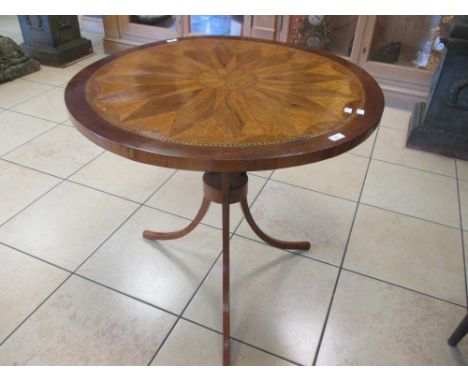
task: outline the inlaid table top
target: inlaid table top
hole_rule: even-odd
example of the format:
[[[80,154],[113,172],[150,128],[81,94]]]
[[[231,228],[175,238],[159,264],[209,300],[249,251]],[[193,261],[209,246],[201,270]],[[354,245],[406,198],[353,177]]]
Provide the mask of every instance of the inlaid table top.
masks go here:
[[[102,59],[79,72],[68,84],[65,95],[66,102],[72,121],[89,138],[106,149],[138,161],[168,167],[206,171],[240,171],[263,170],[309,163],[340,154],[362,142],[378,124],[383,110],[383,95],[376,81],[358,66],[330,54],[302,49],[283,44],[251,39],[216,37],[197,37],[144,45]]]

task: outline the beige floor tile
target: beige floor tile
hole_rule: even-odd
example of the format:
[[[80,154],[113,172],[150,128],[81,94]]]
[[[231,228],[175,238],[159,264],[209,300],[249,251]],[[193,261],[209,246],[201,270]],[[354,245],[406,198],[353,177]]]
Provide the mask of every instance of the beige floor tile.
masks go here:
[[[32,81],[43,83],[54,86],[58,86],[66,84],[76,73],[83,69],[81,66],[73,65],[64,68],[60,68],[47,66],[42,65],[40,70],[23,77],[23,79],[27,80]]]
[[[358,200],[363,183],[369,160],[370,159],[354,155],[344,154],[339,156],[319,162],[303,166],[284,169],[276,170],[271,179],[273,179],[311,189],[328,194],[356,201]]]
[[[360,202],[429,220],[435,222],[459,228],[458,200],[456,186],[456,180],[452,178],[408,168],[373,160],[370,166],[363,192]]]
[[[378,131],[376,130],[362,143],[357,146],[348,152],[349,153],[366,157],[370,157],[371,155],[374,144]]]
[[[91,40],[93,47],[95,46],[93,45],[98,45],[103,43],[104,34],[100,32],[87,31],[83,30],[81,32],[82,37]]]
[[[69,176],[104,151],[98,146],[88,140],[74,128],[63,125],[60,125],[8,154],[4,158],[23,165],[33,168],[64,178]]]
[[[458,177],[459,179],[468,180],[468,161],[458,160],[456,160]]]
[[[353,270],[434,296],[461,304],[466,304],[465,276],[463,268],[463,255],[459,229],[450,228],[391,212],[367,206],[361,205],[358,210],[345,260],[344,267]]]
[[[75,268],[85,259],[137,208],[137,204],[72,183],[64,182],[2,226],[0,230],[0,241],[71,270]]]
[[[311,364],[314,356],[337,274],[337,268],[245,239],[234,237],[231,241],[231,336],[300,364]],[[222,330],[222,296],[221,291],[222,263],[220,258],[183,316],[218,331]]]
[[[409,110],[391,107],[385,107],[380,124],[382,126],[390,127],[406,131],[408,130],[409,124],[411,117],[412,112]]]
[[[199,326],[184,320],[180,320],[158,353],[152,365],[157,366],[222,366],[222,335]],[[293,364],[256,349],[233,340],[231,343],[231,366],[289,366]]]
[[[5,15],[0,17],[0,30],[4,32],[13,33],[21,33],[21,30],[19,22],[18,17],[14,15]]]
[[[0,225],[47,191],[60,182],[60,179],[32,170],[7,162],[0,160],[0,199],[1,203],[0,214]]]
[[[201,172],[183,171],[179,171],[145,204],[166,211],[191,219],[193,219],[198,211],[203,197],[203,184]],[[222,228],[222,209],[220,204],[211,203],[208,212],[202,222],[219,228]],[[248,186],[248,201],[252,202],[266,181],[266,179],[256,176],[250,176]],[[231,205],[230,214],[230,230],[233,231],[241,220],[243,215],[240,204]]]
[[[253,206],[252,213],[260,228],[270,235],[281,240],[295,241],[309,240],[312,248],[302,254],[337,265],[341,262],[355,209],[355,203],[276,182],[270,181],[266,186]],[[260,240],[253,232],[244,220],[237,232],[242,235]]]
[[[144,164],[107,152],[87,165],[71,177],[71,180],[120,196],[142,203],[176,170],[174,170]]]
[[[180,313],[191,297],[221,250],[222,246],[221,233],[217,230],[204,226],[200,226],[187,236],[173,241],[157,242],[147,240],[142,237],[142,232],[150,227],[160,231],[172,231],[180,228],[187,224],[187,220],[144,207],[127,221],[79,270],[79,273],[87,277],[168,310],[176,313]]]
[[[0,156],[14,149],[49,129],[53,127],[55,123],[32,117],[9,111],[0,112]]]
[[[321,365],[468,365],[468,341],[460,343],[458,350],[447,345],[447,339],[456,326],[466,313],[466,309],[410,291],[362,276],[343,271],[341,275],[317,362]]]
[[[68,117],[68,115],[64,100],[64,88],[57,87],[50,91],[49,91],[16,106],[12,110],[58,123],[64,122]],[[29,81],[24,81],[31,86],[34,86],[38,84],[42,85],[42,84]]]
[[[157,309],[82,279],[75,276],[69,280],[20,328],[10,337],[0,349],[0,364],[5,365],[146,365],[174,323],[176,318]]]
[[[44,84],[38,83],[31,83],[31,81],[27,81],[22,79],[18,79],[6,83],[0,84],[0,107],[6,108],[10,108],[20,104],[50,90],[54,89],[52,86]],[[44,118],[47,119],[51,118]]]
[[[419,169],[430,171],[441,174],[455,177],[455,160],[447,157],[405,147],[406,143],[406,132],[390,128],[382,127],[379,132],[373,155],[374,158]]]
[[[0,282],[2,286],[0,290],[0,311],[3,312],[0,316],[0,344],[68,275],[66,272],[7,247],[0,244]]]
[[[462,218],[463,229],[468,231],[468,181],[460,180],[459,181],[460,203],[461,212]]]
[[[106,52],[105,51],[102,43],[98,44],[93,44],[93,51],[98,54],[109,54]]]

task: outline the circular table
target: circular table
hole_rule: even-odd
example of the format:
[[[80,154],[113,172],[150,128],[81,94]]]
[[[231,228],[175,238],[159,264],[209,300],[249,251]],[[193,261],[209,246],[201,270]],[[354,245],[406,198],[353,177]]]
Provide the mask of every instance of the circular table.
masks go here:
[[[179,169],[203,171],[204,197],[199,211],[191,223],[181,231],[166,233],[144,231],[143,236],[150,240],[176,239],[189,233],[201,222],[211,202],[222,204],[223,270],[223,365],[230,365],[229,276],[229,205],[240,202],[247,222],[257,235],[267,243],[279,248],[308,250],[311,243],[282,241],[269,236],[258,227],[251,214],[247,201],[247,171],[267,170],[301,165],[326,159],[345,152],[365,140],[379,124],[384,105],[383,93],[375,80],[361,68],[343,59],[327,53],[302,49],[274,42],[242,38],[210,37],[197,37],[171,40],[140,46],[102,59],[80,71],[67,85],[65,99],[72,123],[88,138],[105,149],[133,160],[154,165]]]

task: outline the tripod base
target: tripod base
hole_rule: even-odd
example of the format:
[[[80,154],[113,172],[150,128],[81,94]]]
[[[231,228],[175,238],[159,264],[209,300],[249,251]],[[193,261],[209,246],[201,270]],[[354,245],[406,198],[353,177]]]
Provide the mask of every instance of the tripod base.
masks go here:
[[[254,232],[265,242],[275,247],[283,249],[291,249],[306,250],[310,249],[310,243],[306,241],[294,242],[279,240],[268,235],[259,228],[252,215],[247,201],[248,185],[248,177],[246,173],[212,173],[208,172],[203,174],[204,191],[204,195],[201,206],[197,214],[191,223],[183,229],[178,231],[163,233],[146,230],[143,233],[143,237],[150,240],[167,240],[176,239],[186,235],[192,231],[201,221],[207,212],[211,202],[222,204],[223,208],[222,216],[223,222],[223,340],[223,365],[230,365],[230,342],[229,293],[229,204],[240,203],[242,208],[243,213],[247,222]]]

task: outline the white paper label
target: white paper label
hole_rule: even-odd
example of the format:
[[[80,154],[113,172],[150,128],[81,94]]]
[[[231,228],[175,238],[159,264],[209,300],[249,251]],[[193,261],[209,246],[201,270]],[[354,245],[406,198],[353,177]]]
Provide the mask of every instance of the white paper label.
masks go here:
[[[336,133],[338,134],[335,134],[327,138],[333,141],[337,141],[345,137],[346,136],[341,133]]]
[[[349,107],[345,107],[343,111],[345,112],[343,113],[352,114],[353,109]]]

